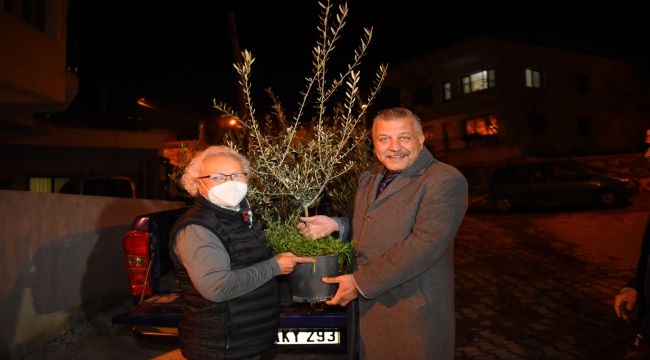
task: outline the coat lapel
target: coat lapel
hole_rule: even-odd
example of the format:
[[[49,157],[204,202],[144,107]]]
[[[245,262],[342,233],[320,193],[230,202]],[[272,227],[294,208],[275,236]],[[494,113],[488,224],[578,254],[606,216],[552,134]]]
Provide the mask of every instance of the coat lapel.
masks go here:
[[[431,162],[435,161],[431,153],[425,148],[424,148],[414,163],[393,180],[379,196],[376,195],[379,184],[381,182],[383,171],[383,166],[379,167],[379,170],[376,171],[372,180],[371,192],[368,199],[369,205],[376,201],[374,200],[384,199],[395,193],[405,186],[414,181],[416,177],[421,175],[430,164]]]
[[[382,178],[383,170],[379,170],[374,173],[374,176],[372,177],[371,186],[368,187],[369,191],[370,190],[368,194],[368,203],[371,204],[374,202],[377,197],[377,194],[378,188]]]
[[[385,189],[377,198],[378,199],[387,197],[396,192],[412,181],[412,179],[406,177],[401,174],[395,178]]]

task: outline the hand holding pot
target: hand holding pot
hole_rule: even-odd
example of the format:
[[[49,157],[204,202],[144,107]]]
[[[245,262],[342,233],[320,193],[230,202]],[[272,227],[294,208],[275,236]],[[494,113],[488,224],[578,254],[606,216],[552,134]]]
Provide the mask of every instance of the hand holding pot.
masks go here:
[[[290,252],[284,252],[286,253],[281,253],[274,256],[274,258],[278,264],[280,268],[280,275],[285,275],[291,273],[294,269],[297,264],[306,263],[313,263],[315,258],[309,257],[299,257]]]
[[[341,276],[333,277],[323,277],[322,280],[323,282],[332,284],[333,283],[338,284],[338,288],[336,293],[331,299],[326,301],[326,304],[331,305],[336,305],[345,306],[351,301],[355,299],[359,296],[359,292],[355,284],[354,277],[350,274],[346,274]]]
[[[326,236],[334,232],[339,230],[337,222],[331,218],[327,216],[323,215],[315,215],[317,216],[305,217],[300,217],[301,222],[296,225],[297,229],[301,232],[301,234],[308,238],[314,239],[318,239]]]

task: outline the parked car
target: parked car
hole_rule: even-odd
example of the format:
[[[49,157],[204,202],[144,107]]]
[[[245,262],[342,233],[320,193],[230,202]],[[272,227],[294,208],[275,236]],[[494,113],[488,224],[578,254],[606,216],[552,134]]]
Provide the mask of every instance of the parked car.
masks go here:
[[[132,179],[124,176],[91,177],[85,176],[83,177],[73,177],[64,183],[58,192],[65,194],[91,195],[96,196],[106,196],[130,198],[136,198],[136,188]]]
[[[169,234],[174,221],[185,212],[188,207],[182,207],[177,209],[151,213],[137,216],[123,238],[123,247],[127,277],[134,306],[127,312],[113,315],[112,320],[113,325],[124,325],[131,328],[135,337],[147,342],[173,342],[177,340],[179,321],[182,315],[183,299],[180,287],[176,280],[172,262],[169,255]],[[356,359],[356,354],[354,338],[356,322],[355,313],[351,307],[330,306],[323,303],[294,302],[286,276],[280,276],[281,314],[276,346],[284,348],[330,350],[335,353],[346,353],[347,359]]]
[[[568,160],[548,160],[534,162],[509,164],[495,170],[490,183],[490,200],[496,210],[506,212],[516,209],[538,207],[589,206],[612,207],[626,204],[633,196],[639,192],[639,182],[637,178],[629,175],[607,170]]]

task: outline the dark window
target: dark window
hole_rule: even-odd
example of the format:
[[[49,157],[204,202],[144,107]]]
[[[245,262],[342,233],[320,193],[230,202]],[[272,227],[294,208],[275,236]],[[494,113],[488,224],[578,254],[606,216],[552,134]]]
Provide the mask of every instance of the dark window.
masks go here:
[[[93,179],[84,181],[82,190],[85,195],[109,196],[122,197],[126,197],[128,198],[133,197],[133,193],[131,184],[128,180],[105,179]]]
[[[120,197],[135,198],[135,186],[129,178],[121,177],[111,177],[107,178],[74,178],[69,180],[63,185],[59,191],[60,193],[71,194]]]
[[[401,106],[400,95],[400,88],[395,86],[385,86],[378,95],[377,99],[373,104],[381,104],[382,108],[383,107]]]
[[[592,129],[592,124],[591,119],[586,117],[583,117],[578,119],[578,131],[581,136],[587,136],[591,135]]]
[[[587,93],[589,92],[589,88],[590,86],[588,77],[584,75],[578,75],[577,78],[576,83],[577,91],[580,93]]]
[[[4,0],[4,10],[10,13],[15,12],[15,16],[21,16],[22,21],[36,28],[42,32],[45,32],[45,0],[23,0],[15,3],[10,0]]]
[[[544,115],[534,113],[536,114],[528,114],[529,126],[531,131],[535,134],[544,134],[546,131],[546,124],[545,120]]]
[[[432,105],[433,103],[433,94],[432,87],[430,86],[425,86],[416,90],[414,94],[413,101],[414,105]]]

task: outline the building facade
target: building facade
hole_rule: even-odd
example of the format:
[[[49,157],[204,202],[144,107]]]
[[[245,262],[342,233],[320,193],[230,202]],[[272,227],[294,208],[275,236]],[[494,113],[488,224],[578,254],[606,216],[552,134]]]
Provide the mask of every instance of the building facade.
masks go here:
[[[36,1],[32,0],[0,0],[0,55],[0,95],[0,127],[5,137],[30,131],[30,127],[34,124],[34,113],[64,111],[79,92],[79,82],[77,73],[75,44],[69,42],[67,34],[69,0]]]
[[[648,88],[638,67],[631,62],[623,59],[557,48],[482,37],[476,37],[392,67],[385,85],[398,89],[400,104],[413,109],[422,117],[427,146],[439,157],[461,159],[465,162],[482,162],[517,156],[579,156],[643,151],[645,130],[650,128],[650,117],[644,100],[648,98]]]
[[[77,75],[76,45],[68,35],[70,0],[0,0],[0,90],[0,150],[4,155],[0,161],[0,190],[22,190],[38,192],[57,192],[65,182],[73,178],[93,176],[102,177],[123,176],[134,180],[138,198],[169,199],[167,173],[169,169],[168,160],[162,157],[166,140],[175,139],[175,133],[166,130],[136,131],[106,130],[54,126],[43,115],[65,111],[79,93],[79,79]]]

